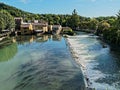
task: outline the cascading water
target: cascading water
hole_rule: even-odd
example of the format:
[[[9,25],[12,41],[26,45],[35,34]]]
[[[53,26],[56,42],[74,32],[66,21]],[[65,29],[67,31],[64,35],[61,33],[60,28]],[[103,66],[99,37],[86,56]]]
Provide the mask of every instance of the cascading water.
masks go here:
[[[105,89],[112,90],[116,90],[120,89],[120,71],[120,65],[118,65],[117,66],[116,61],[120,60],[119,55],[114,53],[112,53],[111,49],[110,51],[110,47],[103,42],[97,39],[97,36],[95,36],[90,34],[82,33],[77,34],[79,35],[73,36],[69,36],[67,39],[67,41],[68,43],[72,54],[75,59],[76,62],[80,65],[83,72],[84,78],[85,76],[85,81],[88,87],[91,88],[96,88],[98,90],[107,90]],[[116,79],[117,77],[118,79],[118,80]],[[118,77],[115,76],[117,75]],[[116,71],[118,72],[115,72]]]

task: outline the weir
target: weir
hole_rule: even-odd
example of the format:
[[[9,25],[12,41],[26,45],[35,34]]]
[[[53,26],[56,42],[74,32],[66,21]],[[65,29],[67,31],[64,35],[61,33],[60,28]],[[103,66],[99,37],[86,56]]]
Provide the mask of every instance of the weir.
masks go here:
[[[75,46],[75,41],[74,43],[71,41],[72,37],[68,36],[69,37],[65,40],[67,40],[67,45],[68,43],[69,48],[74,59],[80,67],[81,70],[84,77],[83,77],[85,85],[85,90],[93,90],[94,88],[90,85],[92,84],[89,79],[86,73],[86,67],[81,63],[80,62],[79,54],[78,53],[80,52],[75,51],[79,48],[81,47]],[[73,36],[73,38],[77,38],[75,37]]]
[[[104,42],[98,39],[97,40],[98,36],[93,35],[81,32],[77,32],[77,35],[75,36],[68,36],[68,38],[66,40],[71,51],[71,53],[73,57],[76,62],[80,67],[82,71],[84,77],[84,81],[87,89],[98,90],[118,90],[120,89],[119,85],[120,81],[119,77],[120,73],[120,67],[119,63],[120,57],[120,53],[116,51],[111,50],[109,45],[108,45]],[[103,47],[104,44],[107,47]]]

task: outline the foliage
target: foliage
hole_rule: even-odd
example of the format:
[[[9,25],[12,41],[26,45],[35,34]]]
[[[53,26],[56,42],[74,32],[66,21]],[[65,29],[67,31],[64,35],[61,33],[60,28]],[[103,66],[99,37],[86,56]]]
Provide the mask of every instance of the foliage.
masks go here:
[[[68,26],[72,28],[72,29],[76,29],[79,25],[80,21],[79,15],[78,17],[76,9],[74,9],[72,15],[68,20]]]
[[[90,23],[87,21],[83,21],[79,23],[79,29],[82,29],[80,30],[85,29],[89,29]]]
[[[96,30],[98,25],[98,21],[94,18],[95,19],[92,19],[88,22],[90,23],[89,26],[90,24],[89,28],[92,30]]]
[[[120,10],[117,15],[116,26],[119,30],[120,28]]]
[[[75,34],[73,30],[71,28],[67,27],[63,29],[63,34],[74,35]]]
[[[17,17],[21,17],[19,16],[23,17],[21,16],[29,14],[31,13],[26,12],[11,6],[7,5],[3,3],[0,3],[0,10],[7,10],[7,12],[9,12],[12,16]]]
[[[8,12],[4,10],[0,10],[0,30],[7,29],[11,30],[11,29],[15,27],[15,23],[14,19]]]
[[[103,33],[103,38],[111,43],[113,43],[117,45],[120,45],[120,10],[117,15],[117,19],[115,19],[113,25],[112,23],[112,27],[111,27],[106,23],[102,24],[106,27],[101,30],[103,30],[102,35]]]
[[[2,31],[5,27],[4,18],[3,20],[2,16],[0,16],[0,31]]]
[[[110,28],[110,24],[105,21],[101,21],[98,25],[97,32],[99,34],[101,34],[105,31],[103,30],[108,30]]]

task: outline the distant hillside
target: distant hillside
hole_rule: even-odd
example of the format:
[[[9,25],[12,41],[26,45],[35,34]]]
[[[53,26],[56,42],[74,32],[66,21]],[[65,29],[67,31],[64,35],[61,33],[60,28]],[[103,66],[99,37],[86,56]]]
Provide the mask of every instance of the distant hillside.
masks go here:
[[[65,24],[66,26],[66,22],[68,18],[70,18],[71,15],[62,15],[48,14],[36,14],[24,11],[12,6],[2,3],[0,3],[0,10],[2,10],[2,9],[7,11],[8,12],[14,17],[23,17],[24,21],[26,22],[36,20],[42,20],[46,21],[50,24],[60,24],[64,26]]]
[[[2,10],[2,9],[7,11],[8,12],[14,17],[23,17],[24,21],[28,22],[29,20],[32,21],[36,19],[41,20],[39,19],[43,19],[46,20],[46,19],[43,15],[37,14],[32,13],[24,11],[15,7],[2,3],[0,3],[0,10]],[[41,17],[42,17],[43,18],[41,18]]]
[[[61,24],[63,26],[67,26],[71,27],[71,20],[69,19],[73,18],[71,16],[73,15],[66,14],[60,15],[62,14],[36,14],[28,12],[25,11],[9,5],[3,4],[5,3],[0,3],[0,10],[2,10],[2,9],[7,11],[8,12],[14,17],[23,17],[24,21],[27,22],[33,21],[36,20],[42,20],[46,21],[50,24],[52,25],[57,24]],[[108,23],[113,24],[110,22],[114,22],[115,19],[116,21],[116,17],[114,16],[109,16],[107,17],[98,17],[93,19],[95,19],[99,22],[103,21],[107,21]],[[87,24],[91,22],[90,21],[94,18],[86,17],[78,15],[79,19],[78,17],[79,20],[76,21],[79,21],[80,19],[81,24],[79,24],[80,28],[82,23],[83,23]],[[89,26],[90,25],[85,25],[85,27]],[[73,19],[72,22],[74,23]],[[83,24],[82,26],[84,26]]]
[[[3,3],[0,3],[0,11],[2,9],[8,11],[12,16],[17,17],[23,17],[21,16],[31,14],[33,13],[26,12],[15,7],[7,5]]]

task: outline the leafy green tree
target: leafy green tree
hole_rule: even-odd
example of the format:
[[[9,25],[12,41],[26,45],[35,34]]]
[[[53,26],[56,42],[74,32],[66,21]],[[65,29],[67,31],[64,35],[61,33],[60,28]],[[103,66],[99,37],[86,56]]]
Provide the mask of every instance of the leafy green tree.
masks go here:
[[[117,15],[116,25],[117,29],[120,29],[120,10]]]
[[[59,23],[60,21],[60,17],[58,15],[56,16],[55,17],[56,24],[61,24]]]
[[[98,21],[96,19],[92,19],[91,18],[90,23],[89,29],[94,30],[96,30],[98,25]]]
[[[81,21],[79,24],[79,28],[82,29],[90,29],[90,22],[86,21]]]
[[[116,34],[117,33],[116,43],[120,45],[120,30],[117,30]]]
[[[9,29],[10,30],[15,27],[15,23],[14,19],[8,12],[4,10],[0,10],[0,20],[1,24],[0,22],[1,26],[1,29]]]
[[[110,24],[105,21],[101,21],[98,25],[98,28],[96,34],[97,32],[97,35],[103,34],[104,32],[104,30],[108,30],[110,28]]]
[[[76,8],[75,10],[74,8],[71,18],[68,19],[68,23],[69,27],[72,27],[70,28],[75,29],[79,26],[80,20],[79,16],[77,14]]]
[[[2,17],[0,15],[0,32],[5,28],[4,21]]]
[[[114,27],[115,25],[116,19],[111,18],[107,20],[106,19],[107,23],[109,23],[111,27]]]
[[[102,32],[104,39],[110,42],[111,43],[113,43],[117,45],[120,45],[120,25],[119,27],[120,23],[120,10],[117,15],[117,18],[113,18],[112,16],[112,18],[108,18],[108,20],[104,21],[102,21],[101,28],[98,28],[102,30]],[[106,22],[107,22],[107,23],[106,24]]]

